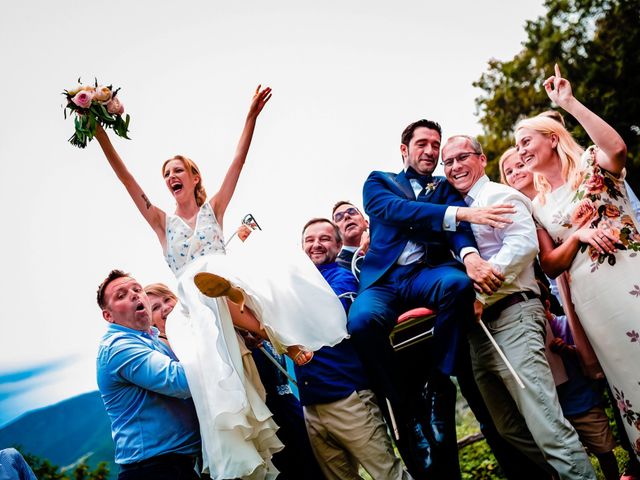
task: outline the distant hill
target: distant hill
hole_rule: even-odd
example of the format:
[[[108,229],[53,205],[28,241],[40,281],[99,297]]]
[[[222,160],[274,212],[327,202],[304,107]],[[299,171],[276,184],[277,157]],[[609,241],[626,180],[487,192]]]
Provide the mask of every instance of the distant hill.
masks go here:
[[[60,466],[73,465],[85,456],[88,464],[94,468],[100,461],[106,461],[114,479],[117,471],[114,461],[114,446],[111,436],[110,423],[98,391],[95,391],[74,397],[53,405],[26,413],[11,423],[0,429],[0,448],[19,446],[26,452],[33,454]]]

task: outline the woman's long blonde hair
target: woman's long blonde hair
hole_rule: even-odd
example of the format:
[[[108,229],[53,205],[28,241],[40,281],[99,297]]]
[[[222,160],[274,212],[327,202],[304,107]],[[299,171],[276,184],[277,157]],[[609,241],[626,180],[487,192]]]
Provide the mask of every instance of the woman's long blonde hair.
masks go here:
[[[558,137],[558,142],[555,149],[560,159],[561,165],[561,176],[564,183],[570,182],[571,188],[576,189],[582,180],[582,172],[578,170],[579,162],[584,150],[574,139],[568,130],[557,120],[543,114],[525,119],[518,122],[515,128],[515,132],[523,128],[531,129],[543,135],[548,136],[554,134]],[[551,185],[547,178],[538,173],[534,173],[534,187],[539,193],[540,202],[544,203],[545,194],[551,191]]]
[[[206,201],[207,196],[204,188],[202,185],[202,177],[196,164],[192,160],[185,156],[181,155],[175,155],[175,156],[165,161],[162,166],[162,173],[164,177],[165,169],[167,163],[173,160],[179,160],[184,164],[185,168],[189,170],[192,174],[198,176],[199,180],[195,187],[194,192],[196,203],[198,207],[202,206]]]

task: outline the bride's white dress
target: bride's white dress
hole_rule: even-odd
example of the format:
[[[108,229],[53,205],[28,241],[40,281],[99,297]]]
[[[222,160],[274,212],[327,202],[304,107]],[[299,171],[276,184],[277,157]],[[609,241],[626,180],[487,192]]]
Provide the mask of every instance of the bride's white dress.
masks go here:
[[[345,314],[340,302],[316,268],[301,250],[293,252],[259,251],[250,239],[236,255],[225,255],[222,231],[208,202],[200,208],[194,231],[179,216],[167,215],[166,222],[167,249],[164,256],[178,279],[178,296],[183,308],[183,315],[171,315],[167,324],[167,332],[172,348],[184,366],[199,420],[203,446],[203,465],[213,480],[238,478],[255,479],[272,479],[279,473],[271,463],[271,455],[284,447],[275,435],[277,427],[271,418],[271,414],[243,370],[241,354],[225,298],[214,299],[202,295],[193,282],[194,274],[205,271],[225,277],[245,292],[246,306],[251,309],[276,341],[283,345],[303,345],[312,350],[339,343],[347,335]]]

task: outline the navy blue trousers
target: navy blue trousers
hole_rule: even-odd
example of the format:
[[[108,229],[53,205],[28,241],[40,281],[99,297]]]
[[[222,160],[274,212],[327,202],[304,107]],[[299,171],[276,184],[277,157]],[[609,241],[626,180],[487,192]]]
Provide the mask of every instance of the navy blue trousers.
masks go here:
[[[433,364],[444,375],[455,374],[456,361],[461,348],[466,345],[465,332],[473,318],[473,305],[475,294],[471,281],[461,269],[448,265],[428,267],[423,264],[405,266],[396,266],[374,285],[360,292],[349,312],[348,329],[353,343],[376,389],[387,397],[395,410],[404,409],[407,399],[407,393],[403,383],[398,381],[397,371],[401,368],[419,369],[422,365],[397,365],[388,337],[400,314],[409,309],[420,307],[428,307],[437,311],[433,340],[428,345]]]

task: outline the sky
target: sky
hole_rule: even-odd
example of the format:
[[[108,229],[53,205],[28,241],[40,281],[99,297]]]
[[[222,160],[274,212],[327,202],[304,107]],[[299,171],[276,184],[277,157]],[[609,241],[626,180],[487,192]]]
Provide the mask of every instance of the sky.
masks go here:
[[[1,215],[0,251],[5,254],[0,279],[1,322],[0,349],[0,425],[25,412],[95,388],[95,352],[106,325],[95,302],[96,287],[113,267],[127,270],[143,284],[160,281],[175,286],[157,240],[110,169],[95,140],[84,151],[68,144],[74,125],[63,117],[63,89],[73,88],[78,78],[121,87],[120,97],[131,117],[130,140],[112,137],[115,146],[151,201],[169,213],[175,207],[161,177],[161,163],[175,154],[183,154],[198,162],[208,194],[215,193],[234,153],[252,95],[258,84],[273,87],[273,97],[261,113],[242,177],[224,220],[227,237],[245,214],[251,212],[269,236],[283,248],[300,249],[300,229],[309,218],[330,216],[333,203],[344,198],[361,205],[361,187],[370,170],[400,170],[399,137],[405,125],[422,117],[437,120],[443,127],[443,136],[480,133],[474,100],[482,92],[471,85],[486,69],[490,58],[509,60],[523,47],[525,22],[545,13],[541,0],[496,0],[431,2],[362,0],[310,2],[291,0],[269,2],[163,1],[59,2],[24,0],[5,5],[0,17],[1,103],[5,113],[0,115]]]

